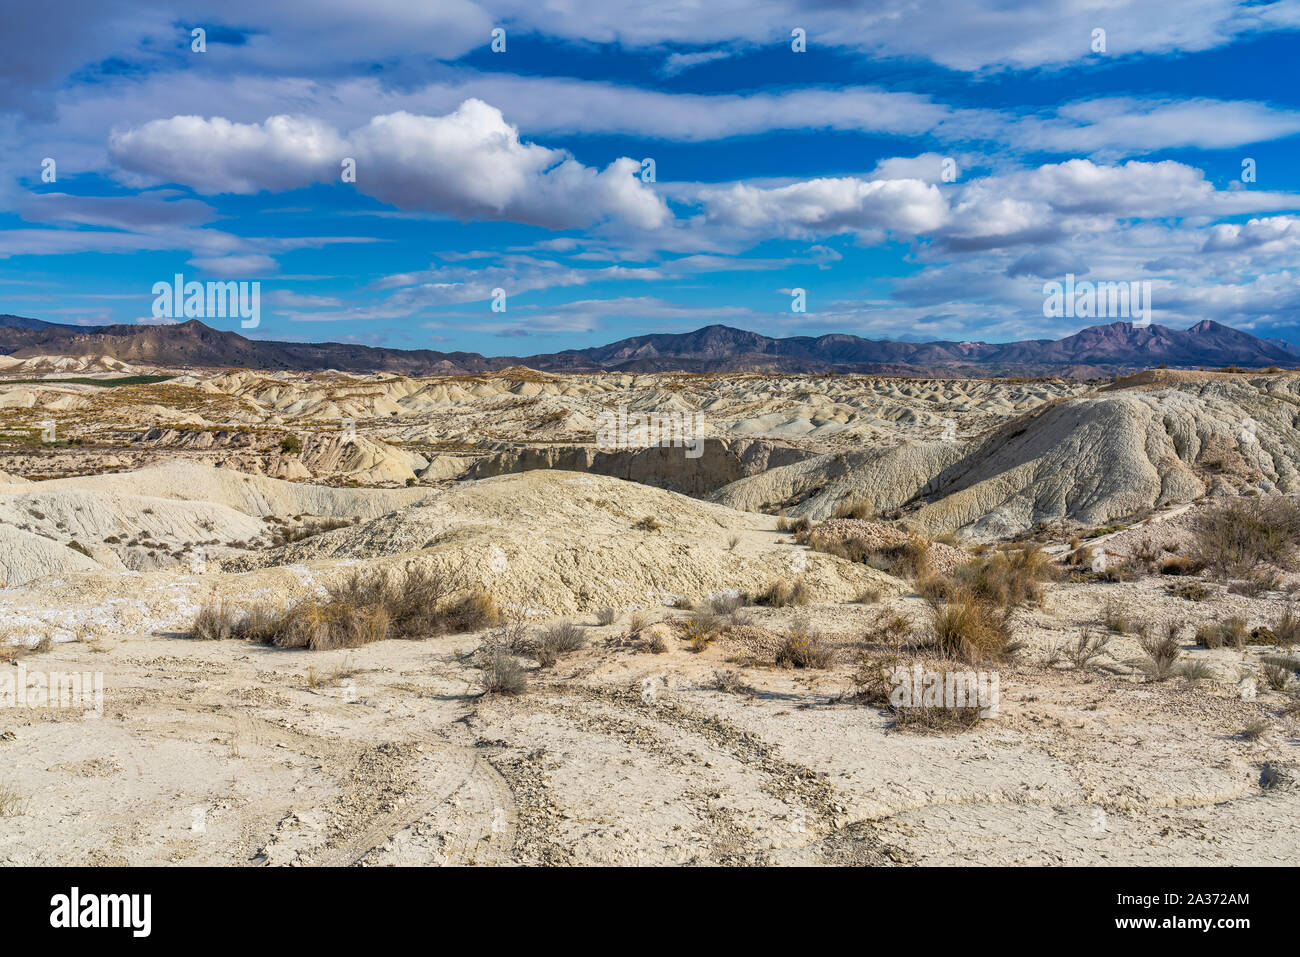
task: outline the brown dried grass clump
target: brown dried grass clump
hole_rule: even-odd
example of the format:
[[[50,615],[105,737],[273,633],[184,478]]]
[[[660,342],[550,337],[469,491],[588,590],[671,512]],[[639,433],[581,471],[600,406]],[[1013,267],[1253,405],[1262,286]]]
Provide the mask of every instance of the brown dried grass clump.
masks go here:
[[[924,733],[951,733],[969,730],[984,720],[983,710],[978,707],[947,707],[943,705],[912,704],[901,707],[895,705],[894,692],[898,685],[900,668],[905,673],[913,664],[920,663],[924,672],[938,675],[941,682],[947,684],[952,671],[951,662],[946,660],[929,661],[922,659],[909,663],[897,654],[867,652],[860,657],[858,669],[852,677],[854,691],[852,697],[881,709],[891,715],[896,729]]]
[[[801,617],[795,619],[776,652],[773,662],[779,667],[822,670],[830,667],[834,659],[834,652],[828,647],[820,634],[809,627],[807,620]]]
[[[755,604],[778,608],[807,605],[812,599],[811,589],[803,578],[797,578],[792,582],[785,579],[774,580],[767,588],[756,597]]]
[[[1279,495],[1264,497],[1239,497],[1221,506],[1207,510],[1198,517],[1193,527],[1195,538],[1193,557],[1220,578],[1249,578],[1263,567],[1288,569],[1294,566],[1296,545],[1300,540],[1300,503]]]
[[[833,517],[839,519],[874,520],[879,517],[877,511],[866,502],[861,500],[852,501],[847,500],[840,503],[833,512]]]
[[[935,610],[931,628],[931,645],[944,657],[977,664],[1009,658],[1018,650],[1018,644],[1012,640],[1009,624],[1009,612],[968,591],[961,591]]]
[[[956,571],[955,579],[968,590],[975,599],[991,603],[1009,611],[1024,605],[1036,605],[1041,603],[1044,593],[1043,584],[1057,579],[1060,575],[1050,556],[1038,545],[1024,544],[978,557]]]
[[[1202,624],[1195,629],[1195,640],[1197,645],[1207,649],[1214,649],[1229,646],[1239,649],[1244,648],[1250,638],[1246,620],[1238,616],[1232,616],[1227,618]]]
[[[392,637],[414,639],[474,630],[498,624],[502,613],[492,596],[478,589],[453,600],[447,578],[418,566],[399,579],[390,572],[356,574],[327,588],[324,597],[310,597],[288,607],[268,604],[239,608],[228,602],[209,603],[201,607],[191,628],[191,637],[202,639],[242,639],[276,647],[318,650],[351,648]]]

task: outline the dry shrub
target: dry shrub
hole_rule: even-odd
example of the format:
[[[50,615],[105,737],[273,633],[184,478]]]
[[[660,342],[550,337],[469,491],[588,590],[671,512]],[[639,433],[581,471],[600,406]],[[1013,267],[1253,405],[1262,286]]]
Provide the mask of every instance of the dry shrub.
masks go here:
[[[653,516],[645,516],[636,522],[634,527],[640,530],[650,532],[658,531],[661,527],[661,523]]]
[[[483,693],[513,696],[524,693],[527,689],[527,676],[524,668],[512,657],[502,652],[492,656],[482,668]]]
[[[528,637],[528,630],[523,620],[517,619],[505,623],[491,631],[483,640],[483,648],[496,652],[502,652],[512,654],[523,654],[528,652],[532,644]]]
[[[883,590],[877,587],[868,587],[858,594],[854,602],[860,604],[875,604],[880,602],[883,596]]]
[[[1018,645],[1011,639],[1008,612],[970,592],[959,592],[948,602],[934,610],[931,643],[943,656],[976,664],[1008,658],[1018,650]]]
[[[863,561],[872,567],[897,577],[908,578],[918,578],[928,571],[930,544],[923,539],[914,537],[900,543],[873,548]]]
[[[468,596],[460,600],[461,608],[453,608],[457,617],[455,621],[448,621],[445,603],[454,590],[444,573],[421,566],[414,566],[399,579],[392,570],[372,573],[369,577],[357,573],[331,591],[332,595],[360,606],[384,607],[392,623],[392,636],[399,638],[422,638],[451,631],[472,630],[483,625],[475,623],[472,628],[461,627],[460,622],[468,618],[476,621],[473,606],[478,603],[480,611],[492,617],[491,611],[481,600]],[[495,624],[495,620],[482,623]]]
[[[1141,576],[1141,571],[1136,562],[1128,560],[1108,562],[1105,568],[1101,571],[1088,573],[1089,578],[1093,580],[1112,583],[1119,583],[1137,581]]]
[[[1096,662],[1107,655],[1110,641],[1110,636],[1101,633],[1086,631],[1075,640],[1074,644],[1068,644],[1060,651],[1070,662],[1076,670],[1083,670],[1091,666]]]
[[[1231,583],[1228,588],[1229,593],[1240,594],[1250,597],[1257,597],[1268,592],[1279,590],[1282,586],[1280,575],[1275,571],[1268,569],[1256,569],[1247,573],[1241,580]]]
[[[1077,537],[1071,542],[1072,551],[1064,558],[1064,564],[1074,568],[1090,569],[1095,558],[1095,552],[1091,546],[1079,546]]]
[[[648,617],[645,612],[639,610],[633,612],[629,619],[628,629],[630,634],[634,634],[639,632],[647,626],[648,622]]]
[[[327,588],[324,597],[309,597],[287,608],[265,603],[238,610],[223,601],[202,606],[191,629],[191,637],[203,639],[237,638],[278,647],[318,650],[355,647],[390,637],[415,638],[479,629],[500,622],[501,612],[492,596],[477,589],[447,603],[449,588],[442,576],[417,567],[399,581],[391,573],[355,574]]]
[[[1214,649],[1229,645],[1238,649],[1245,648],[1249,634],[1246,621],[1242,617],[1233,616],[1222,620],[1206,623],[1197,627],[1195,634],[1196,644],[1203,648]]]
[[[738,594],[729,593],[715,596],[709,599],[708,606],[713,613],[719,615],[733,616],[744,606],[744,599]]]
[[[874,543],[859,534],[843,539],[815,530],[807,536],[807,542],[813,549],[851,561],[864,564],[897,577],[918,578],[929,569],[930,542],[918,536],[912,536],[903,541],[885,545]]]
[[[1178,673],[1181,654],[1181,648],[1177,639],[1177,626],[1171,626],[1164,636],[1145,636],[1139,641],[1143,654],[1141,658],[1131,660],[1129,663],[1145,673],[1154,681],[1164,681]]]
[[[1180,555],[1169,555],[1159,562],[1159,572],[1163,575],[1184,576],[1198,574],[1204,567],[1203,563],[1192,557]]]
[[[1200,602],[1206,600],[1210,594],[1209,589],[1199,581],[1183,581],[1167,588],[1168,592],[1174,596],[1187,601]]]
[[[865,642],[887,648],[897,654],[903,648],[911,644],[914,634],[913,625],[907,617],[898,613],[890,612],[881,616],[872,626],[867,629],[863,637]]]
[[[742,679],[738,672],[731,670],[720,670],[713,672],[711,685],[713,689],[724,693],[753,695],[753,691]]]
[[[538,640],[538,645],[542,648],[548,650],[557,656],[574,652],[584,647],[586,643],[586,637],[578,626],[569,622],[561,622],[544,629]]]
[[[955,577],[976,599],[994,604],[1008,611],[1024,605],[1040,604],[1044,593],[1043,583],[1058,578],[1057,571],[1050,557],[1036,544],[1024,544],[978,557],[957,569]]]
[[[191,628],[190,637],[201,640],[215,640],[238,639],[270,644],[286,624],[288,613],[284,608],[268,604],[245,609],[240,609],[225,601],[204,603],[200,609]]]
[[[808,621],[801,616],[792,621],[791,629],[785,636],[776,654],[774,662],[778,667],[822,670],[830,667],[834,657],[833,651],[826,646],[822,636],[809,627]]]
[[[359,607],[344,600],[327,598],[302,602],[287,611],[277,627],[270,633],[263,636],[262,642],[280,648],[304,648],[316,651],[358,647],[388,637],[389,620],[383,606]]]
[[[1103,609],[1101,623],[1109,630],[1118,634],[1127,634],[1133,631],[1135,627],[1133,620],[1121,604],[1113,599],[1108,599]]]
[[[613,624],[617,618],[617,610],[609,606],[597,609],[596,616],[597,623],[602,626],[607,626]]]
[[[538,663],[540,669],[548,669],[554,667],[558,660],[558,656],[553,648],[552,648],[540,642],[535,645],[532,651],[532,656]]]
[[[920,578],[917,583],[917,593],[933,607],[950,600],[959,589],[958,583],[951,577],[935,573],[927,573]]]
[[[307,521],[296,527],[291,527],[281,524],[273,531],[271,542],[274,547],[304,540],[326,532],[350,526],[354,523],[346,519],[326,517]]]
[[[643,651],[654,654],[661,654],[667,652],[667,645],[661,632],[656,630],[642,637],[640,646]]]
[[[1300,642],[1300,617],[1293,606],[1288,606],[1275,623],[1272,628],[1277,644],[1281,646],[1290,647]]]
[[[1193,525],[1195,537],[1194,556],[1220,578],[1247,578],[1263,565],[1286,569],[1293,565],[1295,546],[1300,539],[1300,504],[1278,495],[1264,497],[1241,497],[1202,513]]]
[[[1008,610],[1024,605],[1039,605],[1044,595],[1043,584],[1060,579],[1059,571],[1049,555],[1037,544],[1024,544],[996,552],[982,560],[977,560],[969,570],[971,586],[975,594]]]
[[[872,520],[878,518],[878,513],[870,504],[862,500],[845,500],[836,507],[832,516],[837,519]]]
[[[1273,691],[1285,691],[1291,681],[1291,670],[1286,667],[1275,662],[1268,662],[1261,668],[1261,676],[1265,684]]]
[[[854,690],[853,697],[886,711],[893,719],[895,729],[929,733],[957,732],[972,729],[984,719],[981,707],[950,707],[943,705],[912,704],[906,707],[897,707],[892,696],[897,684],[896,668],[910,668],[910,664],[895,654],[867,653],[862,655],[852,681]],[[938,675],[945,684],[949,681],[948,675],[953,670],[950,662],[921,662],[924,671]]]
[[[191,637],[200,640],[226,640],[236,637],[236,629],[239,619],[239,613],[224,601],[206,603],[201,606],[191,627]]]
[[[28,802],[21,794],[6,783],[0,782],[0,818],[20,816],[26,813]]]
[[[800,577],[793,582],[783,579],[774,580],[764,591],[757,596],[755,603],[775,608],[779,608],[806,605],[812,600],[811,590],[804,579]]]
[[[501,610],[494,598],[488,593],[481,590],[475,590],[446,606],[442,612],[442,620],[445,631],[452,633],[474,631],[497,624],[501,619]]]
[[[1261,719],[1257,719],[1250,722],[1239,732],[1239,736],[1246,740],[1253,741],[1258,740],[1264,736],[1269,730],[1269,726],[1267,722]]]

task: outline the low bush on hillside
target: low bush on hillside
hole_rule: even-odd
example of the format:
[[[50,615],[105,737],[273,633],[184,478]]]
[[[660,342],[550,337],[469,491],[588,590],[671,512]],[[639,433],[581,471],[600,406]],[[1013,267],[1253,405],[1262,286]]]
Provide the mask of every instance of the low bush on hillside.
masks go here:
[[[356,574],[327,588],[324,597],[309,597],[287,607],[264,604],[241,607],[227,601],[208,603],[199,609],[190,633],[196,639],[242,639],[276,647],[321,650],[355,647],[392,637],[414,639],[475,630],[498,623],[502,614],[494,599],[483,591],[470,591],[455,598],[447,580],[439,574],[416,567],[400,579],[390,573]]]
[[[1103,608],[1101,619],[1102,623],[1108,630],[1122,635],[1127,634],[1135,629],[1135,622],[1124,605],[1114,599],[1109,599]]]
[[[878,512],[865,501],[857,500],[845,500],[836,507],[832,516],[837,519],[872,520],[878,517]]]
[[[1040,605],[1044,592],[1043,583],[1056,580],[1059,576],[1050,556],[1037,545],[1025,544],[981,555],[955,571],[954,578],[977,599],[988,602],[1009,611],[1024,605]]]
[[[1107,634],[1086,629],[1072,642],[1051,649],[1048,655],[1048,665],[1054,665],[1060,660],[1065,660],[1077,671],[1087,670],[1102,659],[1108,656],[1111,637]]]
[[[1281,646],[1290,647],[1300,643],[1300,615],[1293,606],[1288,606],[1273,625],[1272,630],[1276,638],[1276,643]]]
[[[581,628],[571,622],[560,622],[543,630],[536,642],[537,660],[545,666],[553,665],[558,657],[581,649],[586,643],[586,638]]]
[[[1300,503],[1276,495],[1264,497],[1241,497],[1206,511],[1197,518],[1193,526],[1195,538],[1193,557],[1220,578],[1253,579],[1264,568],[1288,569],[1294,566],[1296,545],[1300,542]]]
[[[813,549],[851,561],[862,563],[896,577],[915,579],[928,572],[930,561],[930,543],[923,538],[912,536],[902,541],[886,544],[875,543],[862,536],[852,536],[844,538],[824,534],[815,529],[808,537],[808,543]]]
[[[1249,635],[1245,619],[1235,616],[1220,620],[1202,624],[1196,628],[1195,641],[1198,646],[1208,649],[1213,649],[1229,646],[1240,649],[1246,645]]]
[[[1178,673],[1181,656],[1181,649],[1177,636],[1177,625],[1171,625],[1163,635],[1144,636],[1139,642],[1142,650],[1142,656],[1129,662],[1155,681],[1164,681]]]
[[[327,517],[319,519],[309,520],[297,526],[280,525],[273,530],[272,537],[272,545],[276,547],[310,538],[323,533],[341,528],[348,527],[355,523],[346,519]]]
[[[793,582],[783,579],[774,580],[767,588],[756,597],[754,603],[776,608],[806,605],[812,600],[811,589],[803,578],[797,578]]]
[[[793,532],[797,534],[806,534],[810,532],[812,528],[812,521],[806,516],[801,517],[797,520],[788,518],[783,511],[778,517],[776,525],[776,531],[784,533]]]
[[[834,659],[834,652],[827,647],[821,635],[811,628],[807,620],[801,616],[792,621],[790,630],[785,636],[775,655],[774,662],[778,667],[820,670],[829,668]]]

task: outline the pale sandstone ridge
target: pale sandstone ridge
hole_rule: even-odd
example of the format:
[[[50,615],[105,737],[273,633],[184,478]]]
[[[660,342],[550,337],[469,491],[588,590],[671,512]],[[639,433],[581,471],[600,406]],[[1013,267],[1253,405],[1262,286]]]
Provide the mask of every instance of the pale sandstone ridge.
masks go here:
[[[175,460],[130,473],[119,473],[50,480],[39,484],[42,489],[75,489],[96,492],[108,492],[217,503],[252,516],[307,514],[319,516],[371,518],[427,496],[429,489],[353,489],[312,486],[206,466],[183,460]]]
[[[0,482],[0,526],[7,534],[0,546],[0,575],[10,587],[52,575],[92,571],[146,570],[167,565],[202,566],[206,561],[233,554],[271,534],[273,528],[265,519],[299,515],[357,520],[373,517],[428,495],[428,490],[371,490],[312,487],[208,467],[191,462],[177,461],[136,472],[34,482]]]
[[[379,565],[426,563],[455,574],[462,587],[483,587],[509,606],[529,614],[568,614],[603,607],[652,607],[693,601],[730,592],[758,593],[775,579],[802,576],[824,600],[851,600],[867,586],[888,583],[872,569],[797,546],[777,534],[772,517],[745,513],[614,478],[547,469],[467,483],[363,524],[335,530],[231,563],[230,568],[362,560]],[[659,525],[654,529],[638,527],[649,516]],[[741,539],[732,550],[730,536]]]
[[[102,571],[104,566],[87,556],[55,541],[19,529],[9,524],[0,524],[0,586],[5,587],[25,584],[32,581],[79,572]]]
[[[861,504],[878,513],[896,510],[922,491],[937,473],[960,457],[967,444],[953,441],[884,446],[858,451],[828,453],[793,464],[772,468],[759,474],[733,482],[712,494],[710,500],[736,508],[750,510],[785,510],[791,516],[822,520],[830,517],[840,505]]]
[[[808,458],[812,453],[799,448],[764,440],[701,438],[697,447],[698,455],[690,458],[685,447],[654,447],[607,451],[591,446],[517,447],[479,459],[460,476],[466,480],[540,469],[558,469],[607,475],[692,495],[702,496],[749,476],[764,475],[793,462]]]
[[[1178,386],[1112,390],[1058,402],[997,429],[977,447],[937,476],[921,507],[907,517],[933,533],[963,529],[972,534],[997,537],[1063,518],[1094,525],[1162,506],[1190,501],[1216,488],[1300,491],[1300,377],[1291,374],[1255,377],[1183,375]]]

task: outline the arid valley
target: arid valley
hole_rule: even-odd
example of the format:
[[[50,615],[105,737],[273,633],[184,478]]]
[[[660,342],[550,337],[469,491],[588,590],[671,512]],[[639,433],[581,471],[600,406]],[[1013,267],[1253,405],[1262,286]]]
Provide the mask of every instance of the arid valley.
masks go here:
[[[549,373],[523,367],[447,376],[166,367],[98,356],[26,355],[0,368],[0,606],[7,680],[86,675],[82,707],[34,696],[0,711],[0,863],[161,865],[622,864],[1274,864],[1300,856],[1300,619],[1293,551],[1300,538],[1300,372],[1152,370],[1108,378],[933,378],[767,373]],[[899,701],[899,673],[991,680],[991,702]]]

